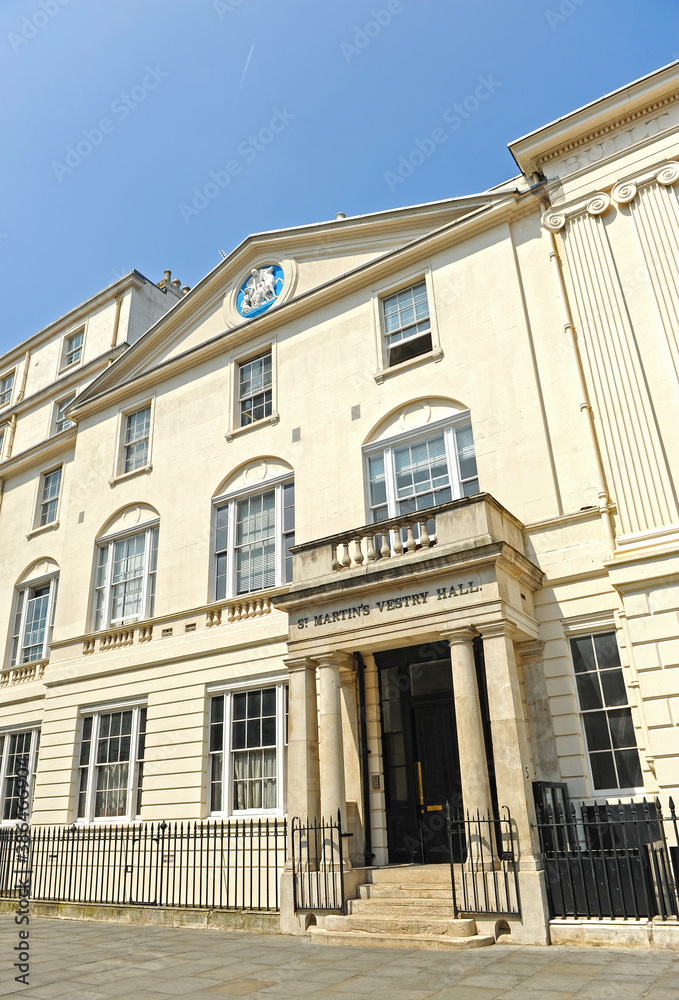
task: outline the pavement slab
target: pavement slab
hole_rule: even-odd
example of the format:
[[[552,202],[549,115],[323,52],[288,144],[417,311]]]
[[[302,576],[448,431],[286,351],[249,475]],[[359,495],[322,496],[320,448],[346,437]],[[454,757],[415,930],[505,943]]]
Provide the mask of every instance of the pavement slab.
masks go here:
[[[0,915],[0,995],[28,1000],[174,1000],[206,1000],[242,996],[257,1000],[342,1000],[584,1000],[679,1000],[679,955],[673,952],[560,946],[549,948],[503,944],[480,950],[454,953],[415,950],[312,945],[308,939],[250,932],[95,923],[62,919],[31,918],[30,927],[30,961],[29,986],[14,980],[18,929],[11,915]]]

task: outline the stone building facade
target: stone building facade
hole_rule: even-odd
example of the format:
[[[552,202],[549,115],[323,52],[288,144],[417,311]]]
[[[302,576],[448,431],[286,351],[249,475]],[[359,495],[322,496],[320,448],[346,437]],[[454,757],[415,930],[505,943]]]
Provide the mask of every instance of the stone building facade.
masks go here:
[[[12,825],[15,759],[31,754],[33,825],[129,823],[146,820],[340,815],[349,831],[351,869],[448,861],[439,821],[445,801],[485,814],[507,806],[515,823],[522,916],[511,927],[515,941],[548,941],[543,865],[536,825],[533,782],[565,784],[572,799],[592,801],[676,796],[679,774],[679,511],[677,507],[679,350],[679,70],[674,63],[509,145],[520,172],[508,182],[472,196],[250,236],[190,291],[167,277],[156,286],[134,271],[0,358],[0,626],[5,656],[0,683],[2,823]],[[284,893],[284,927],[302,930]]]

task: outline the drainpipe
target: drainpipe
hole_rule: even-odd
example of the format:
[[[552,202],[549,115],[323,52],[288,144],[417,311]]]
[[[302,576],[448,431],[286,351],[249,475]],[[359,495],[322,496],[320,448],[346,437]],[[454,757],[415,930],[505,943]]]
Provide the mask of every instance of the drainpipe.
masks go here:
[[[29,366],[31,356],[31,352],[27,351],[25,355],[24,368],[23,368],[21,384],[15,402],[19,402],[24,398]]]
[[[366,868],[371,866],[375,856],[372,849],[370,799],[370,778],[368,762],[370,752],[368,745],[365,689],[365,673],[366,667],[360,652],[353,653],[357,666],[360,737],[361,749],[361,769],[364,827],[364,861]]]
[[[10,422],[5,460],[7,460],[11,457],[17,422],[17,417],[16,413],[11,416]]]
[[[585,415],[596,466],[598,482],[599,511],[609,549],[609,555],[612,556],[615,548],[615,532],[610,507],[610,498],[588,390],[574,321],[555,234],[548,229],[551,247],[550,256],[561,299],[565,330],[569,337],[575,361],[581,399],[580,410]],[[542,205],[544,213],[549,210],[549,205],[543,200]]]
[[[121,308],[123,296],[118,294],[115,298],[116,306],[113,331],[111,343],[112,348],[116,346],[118,337],[119,324]]]
[[[0,479],[0,509],[1,511],[3,497],[4,495],[5,480],[4,479]]]

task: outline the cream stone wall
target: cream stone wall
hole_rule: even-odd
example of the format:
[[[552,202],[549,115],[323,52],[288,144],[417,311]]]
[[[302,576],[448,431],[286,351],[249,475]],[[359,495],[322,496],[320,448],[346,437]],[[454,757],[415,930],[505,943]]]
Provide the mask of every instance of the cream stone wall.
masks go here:
[[[528,194],[495,191],[468,199],[251,237],[185,296],[140,280],[122,293],[118,346],[111,355],[116,289],[71,314],[0,360],[0,373],[32,353],[17,422],[12,456],[0,464],[4,491],[0,513],[0,640],[6,671],[0,678],[0,730],[41,722],[42,737],[33,811],[35,823],[72,823],[82,709],[135,698],[149,705],[142,819],[201,819],[207,815],[206,776],[209,686],[285,673],[289,639],[284,587],[269,595],[215,602],[213,573],[214,499],[227,487],[268,480],[288,468],[294,476],[297,545],[355,530],[369,521],[364,447],[403,426],[426,428],[443,414],[469,410],[482,492],[491,494],[515,519],[508,543],[534,565],[529,589],[518,574],[489,579],[486,603],[435,619],[434,633],[507,615],[519,629],[516,666],[508,657],[521,781],[544,772],[537,747],[555,747],[549,773],[566,781],[572,798],[594,798],[567,639],[573,635],[616,628],[643,769],[645,794],[667,796],[679,787],[679,606],[676,497],[679,276],[676,260],[679,214],[674,174],[644,177],[679,155],[678,119],[672,132],[635,139],[599,165],[575,168],[578,121],[557,123],[511,147],[529,178],[541,164],[547,179]],[[159,513],[158,564],[154,618],[149,623],[92,635],[92,591],[97,541],[122,512],[142,507]],[[31,564],[50,558],[61,568],[52,645],[43,678],[24,679],[8,671],[7,646],[18,581]],[[380,326],[379,298],[425,279],[432,321],[433,352],[388,371]],[[367,710],[372,837],[377,864],[388,862],[378,684],[372,646],[353,645],[354,633],[338,631],[307,647],[305,654],[360,650],[365,657]],[[287,298],[256,319],[236,322],[228,306],[251,266],[286,260],[296,283]],[[238,363],[272,346],[273,414],[250,428],[236,426]],[[124,414],[151,402],[153,418],[148,466],[127,477],[118,473]],[[63,463],[63,488],[57,528],[31,533],[40,473]],[[347,796],[362,814],[355,725],[344,707]],[[81,389],[73,411],[78,431],[47,443],[54,399]],[[84,366],[77,373],[57,374],[63,335],[86,323]],[[552,233],[563,264],[584,376],[584,389],[555,271]],[[538,640],[530,670],[544,670],[544,696],[530,685],[520,646]],[[380,647],[420,641],[406,621],[380,636]],[[338,572],[319,560],[319,586],[335,586]],[[614,94],[606,107],[613,122],[628,98]],[[599,506],[611,516],[617,537],[610,546]],[[473,530],[458,548],[491,543]],[[296,555],[294,584],[299,585],[302,559]],[[559,144],[576,146],[549,160]],[[657,87],[678,89],[665,75]]]

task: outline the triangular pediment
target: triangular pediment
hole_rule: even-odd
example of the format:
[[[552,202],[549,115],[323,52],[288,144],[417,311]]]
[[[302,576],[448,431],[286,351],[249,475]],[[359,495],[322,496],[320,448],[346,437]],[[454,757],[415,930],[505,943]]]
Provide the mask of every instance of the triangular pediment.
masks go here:
[[[431,234],[443,230],[486,210],[507,197],[507,192],[484,192],[479,195],[356,217],[336,219],[330,222],[259,234],[247,238],[151,328],[113,365],[89,386],[77,399],[73,411],[76,415],[95,401],[156,370],[188,356],[202,347],[223,350],[225,341],[230,337],[235,342],[247,336],[247,328],[256,321],[261,329],[267,328],[260,321],[275,314],[280,320],[290,315],[289,307],[295,303],[310,301],[316,292],[360,274],[373,263],[397,254]],[[269,311],[254,308],[247,312],[238,294],[255,272],[255,282],[267,270],[271,286],[277,281],[275,295]]]

